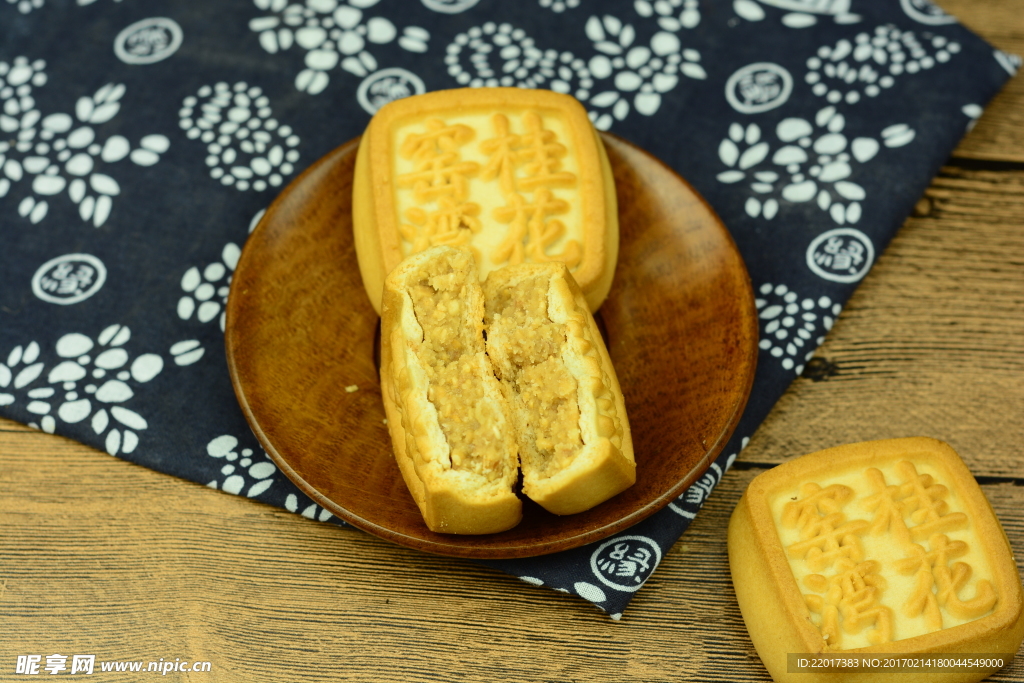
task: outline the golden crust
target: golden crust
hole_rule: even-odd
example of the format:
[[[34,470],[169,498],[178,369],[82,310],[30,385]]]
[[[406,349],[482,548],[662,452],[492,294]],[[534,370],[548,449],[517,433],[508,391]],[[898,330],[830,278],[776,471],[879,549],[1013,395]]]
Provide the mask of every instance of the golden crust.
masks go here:
[[[1024,596],[1006,536],[976,481],[957,454],[945,443],[925,438],[909,438],[851,444],[800,457],[754,478],[731,517],[728,538],[730,567],[739,605],[755,647],[774,680],[810,683],[847,680],[848,673],[788,673],[787,653],[1015,653],[1024,638]],[[984,679],[991,671],[901,673],[900,680],[959,683]],[[885,681],[891,673],[857,673],[856,681]]]
[[[430,531],[459,534],[482,534],[499,532],[515,526],[521,520],[521,502],[512,490],[517,480],[517,463],[515,445],[505,425],[509,420],[503,396],[484,353],[482,336],[483,302],[477,278],[466,276],[468,296],[463,300],[467,310],[462,322],[479,342],[466,349],[462,360],[471,371],[465,380],[477,386],[483,398],[477,404],[501,435],[491,473],[482,474],[471,466],[459,467],[443,429],[437,407],[428,397],[431,390],[431,374],[424,360],[424,332],[417,318],[410,289],[422,273],[433,261],[463,274],[476,272],[468,254],[447,248],[438,248],[411,258],[389,276],[384,287],[381,345],[381,375],[384,403],[396,458],[404,479]]]
[[[614,181],[606,153],[582,106],[574,98],[549,91],[511,88],[479,88],[433,92],[388,103],[373,117],[362,139],[355,166],[353,192],[353,227],[360,270],[370,302],[380,311],[384,277],[407,256],[431,245],[467,246],[477,254],[481,277],[506,263],[559,260],[567,261],[592,310],[597,310],[610,290],[617,258],[619,233]],[[410,142],[446,131],[448,136],[428,153]],[[413,170],[430,166],[433,177],[424,181],[427,173]],[[444,167],[443,176],[436,175],[438,163]]]
[[[602,338],[579,287],[562,263],[512,265],[492,272],[484,283],[488,328],[487,350],[513,410],[523,473],[523,492],[547,510],[560,515],[574,514],[589,509],[635,484],[635,463],[630,430],[620,386]],[[529,334],[529,324],[518,318],[503,325],[500,319],[495,320],[498,299],[524,285],[529,289],[538,280],[543,283],[546,313],[544,324],[553,324],[564,341],[556,352],[559,362],[574,382],[580,444],[557,467],[548,468],[545,458],[529,455],[540,450],[529,440],[536,437],[534,423],[553,412],[548,406],[538,410],[522,397],[523,389],[515,379],[522,371],[512,356],[509,336]],[[507,309],[516,308],[517,301],[505,303]]]

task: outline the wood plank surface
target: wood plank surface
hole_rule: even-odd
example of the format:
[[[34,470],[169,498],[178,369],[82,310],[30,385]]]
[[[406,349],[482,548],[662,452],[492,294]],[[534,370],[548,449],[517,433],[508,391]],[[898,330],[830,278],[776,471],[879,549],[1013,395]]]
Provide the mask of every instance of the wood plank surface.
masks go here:
[[[962,141],[954,153],[956,157],[1024,163],[1024,81],[1018,73],[988,106],[971,134]],[[936,4],[960,19],[965,25],[997,48],[1010,53],[1024,56],[1024,22],[1020,18],[1024,13],[1024,7],[1016,0],[938,0]]]
[[[337,528],[135,466],[73,442],[0,419],[0,681],[25,679],[12,673],[17,654],[96,654],[98,661],[180,659],[211,662],[211,673],[168,673],[167,681],[568,681],[644,683],[769,680],[743,627],[728,574],[724,540],[728,517],[748,481],[765,467],[816,449],[867,439],[926,434],[950,442],[978,475],[1011,540],[1019,564],[1024,556],[1024,262],[1024,77],[1016,76],[1000,93],[929,188],[916,211],[855,293],[806,375],[793,384],[697,518],[617,623],[581,599],[531,586],[487,567],[406,550],[355,530]],[[1000,49],[1024,54],[1024,5],[1018,0],[938,0],[940,4]],[[990,680],[1024,682],[1024,656]],[[102,673],[103,681],[135,681],[137,674]]]
[[[34,434],[18,431],[5,434],[2,468],[4,534],[0,538],[0,624],[4,653],[95,653],[100,661],[180,659],[211,662],[214,675],[169,673],[167,680],[273,681],[578,681],[582,682],[769,681],[747,636],[729,578],[724,534],[733,506],[759,468],[729,471],[685,537],[676,545],[618,623],[576,598],[535,587],[471,562],[431,556],[395,546],[358,531],[312,521],[133,466],[53,437],[39,450]],[[983,487],[1006,529],[1018,558],[1024,558],[1024,487],[1000,483]],[[1024,681],[1024,657],[991,680]],[[107,673],[102,680],[133,681],[132,675]]]

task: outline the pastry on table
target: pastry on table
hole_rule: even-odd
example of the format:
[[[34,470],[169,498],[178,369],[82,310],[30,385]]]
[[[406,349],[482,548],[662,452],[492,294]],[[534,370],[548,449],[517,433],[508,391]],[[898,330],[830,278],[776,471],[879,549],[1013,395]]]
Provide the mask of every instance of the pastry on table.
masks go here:
[[[755,648],[775,681],[885,681],[898,676],[892,672],[791,671],[789,656],[802,654],[901,656],[950,653],[1015,654],[1024,638],[1024,597],[1008,540],[978,484],[958,455],[947,444],[928,438],[905,438],[844,445],[801,457],[764,472],[753,480],[731,516],[728,537],[730,568],[739,605]],[[965,669],[944,673],[924,670],[898,674],[899,681],[964,683],[986,678],[997,668]]]

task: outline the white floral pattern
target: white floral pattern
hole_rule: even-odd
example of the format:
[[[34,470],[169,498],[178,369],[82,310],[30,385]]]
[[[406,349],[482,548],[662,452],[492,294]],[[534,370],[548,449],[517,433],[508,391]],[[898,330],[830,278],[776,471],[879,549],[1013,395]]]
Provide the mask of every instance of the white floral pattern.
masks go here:
[[[690,29],[694,28],[699,24],[701,19],[700,8],[698,0],[635,0],[634,5],[635,11],[642,17],[656,17],[659,27],[665,31],[676,32],[683,28]]]
[[[727,456],[724,468],[714,461],[705,474],[673,502],[667,507],[677,514],[688,519],[695,519],[697,512],[731,466],[738,456],[738,452]],[[749,443],[749,437],[742,437],[739,451],[743,450]]]
[[[183,320],[191,319],[194,312],[199,323],[206,323],[218,318],[220,328],[223,333],[225,324],[224,311],[230,288],[231,279],[241,253],[240,247],[231,241],[222,250],[220,261],[207,264],[202,270],[195,266],[188,269],[182,277],[180,285],[184,295],[179,299],[177,310],[179,318]]]
[[[865,188],[849,179],[857,167],[873,159],[882,147],[895,148],[909,144],[915,137],[915,131],[905,124],[895,124],[882,130],[878,138],[862,136],[850,140],[844,132],[847,118],[830,104],[816,113],[813,122],[795,117],[785,119],[776,126],[775,135],[780,145],[775,148],[764,137],[758,124],[731,123],[728,135],[719,145],[719,159],[729,169],[718,173],[717,178],[721,183],[731,184],[747,181],[752,194],[744,205],[746,213],[753,218],[774,219],[782,206],[780,199],[792,204],[813,201],[838,224],[857,223],[862,215],[862,202],[867,196]]]
[[[29,425],[50,433],[54,432],[58,419],[67,424],[76,424],[88,419],[94,432],[103,438],[106,451],[112,455],[132,453],[139,444],[139,432],[148,429],[148,420],[125,405],[134,397],[139,385],[149,382],[161,372],[164,366],[163,357],[147,352],[133,358],[125,347],[131,338],[130,328],[115,323],[106,328],[94,339],[78,332],[62,335],[54,345],[55,358],[51,359],[52,365],[44,376],[48,363],[40,358],[40,348],[37,342],[15,347],[8,355],[6,363],[0,363],[0,405],[12,405],[19,399],[6,390],[23,391],[26,411],[40,417],[40,422]]]
[[[447,14],[454,14],[463,12],[475,6],[481,0],[421,0],[423,5],[436,12]],[[378,0],[371,0],[372,4]]]
[[[38,9],[44,6],[46,0],[7,0],[8,4],[16,5],[20,13],[27,14],[33,10]],[[79,6],[91,5],[98,0],[76,0],[76,4]],[[122,2],[122,0],[114,0],[114,2]]]
[[[574,9],[580,5],[580,0],[538,0],[539,4],[542,8],[549,9],[556,13],[561,13],[569,9]]]
[[[233,242],[229,242],[222,248],[220,260],[208,263],[201,269],[197,266],[189,267],[181,277],[180,285],[183,295],[179,298],[176,308],[178,318],[185,321],[192,320],[204,324],[218,319],[220,332],[224,332],[226,304],[234,271],[241,253],[241,248]],[[205,356],[205,349],[199,339],[186,339],[173,344],[168,351],[177,366],[193,365]],[[264,208],[253,217],[248,228],[250,234],[265,212]]]
[[[186,97],[179,112],[179,124],[189,139],[197,139],[206,144],[207,155],[205,162],[210,169],[210,177],[226,186],[232,186],[241,191],[249,190],[262,191],[282,184],[285,177],[293,173],[300,154],[297,148],[301,140],[289,126],[280,124],[273,115],[269,100],[259,87],[239,81],[230,87],[225,81],[212,85],[202,86],[195,96]]]
[[[193,339],[179,341],[175,343],[170,347],[169,352],[174,360],[175,364],[179,366],[186,366],[191,365],[199,361],[205,355],[205,350],[199,340]]]
[[[764,283],[758,290],[759,294],[755,301],[762,327],[759,348],[774,358],[780,359],[783,369],[793,371],[797,376],[803,372],[804,365],[814,354],[815,349],[824,342],[824,335],[831,328],[842,309],[840,304],[823,295],[816,299],[808,297],[802,298],[785,284]]]
[[[18,214],[36,224],[43,220],[49,211],[49,198],[67,191],[67,196],[78,206],[81,219],[101,228],[110,215],[114,197],[121,193],[120,184],[104,171],[110,166],[127,158],[139,166],[152,166],[169,147],[169,139],[159,134],[145,135],[135,149],[125,137],[116,134],[101,142],[96,127],[109,121],[118,114],[126,87],[110,82],[90,96],[81,96],[75,104],[75,117],[65,113],[56,113],[44,117],[37,107],[31,90],[46,83],[45,62],[20,56],[9,63],[0,60],[0,131],[13,141],[0,141],[0,165],[4,174],[0,179],[0,197],[6,196],[14,183],[30,181],[32,193],[24,197],[17,207]]]
[[[929,0],[900,0],[901,7],[908,16],[918,22],[930,25],[939,25],[956,23],[955,17],[947,14],[940,8]]]
[[[261,457],[257,457],[251,448],[238,449],[239,439],[229,433],[214,438],[207,444],[206,451],[208,456],[226,461],[220,468],[220,475],[225,478],[211,480],[206,486],[236,495],[244,495],[250,498],[261,494],[272,486],[277,469],[261,449]]]
[[[5,363],[0,363],[0,406],[13,405],[16,401],[16,397],[5,391],[23,389],[38,378],[46,364],[37,361],[40,351],[38,343],[34,341],[25,346],[18,345],[10,351]],[[49,413],[50,408],[49,403],[41,414]]]
[[[876,97],[885,89],[891,88],[899,77],[918,73],[948,62],[961,51],[961,45],[940,35],[926,36],[923,43],[913,31],[903,31],[891,25],[877,26],[872,35],[863,31],[853,41],[841,39],[834,45],[821,46],[816,56],[808,58],[806,80],[814,94],[835,105],[844,100],[847,104],[857,104],[863,96]]]
[[[378,61],[367,48],[367,44],[387,44],[398,38],[399,47],[414,52],[426,52],[429,33],[424,29],[417,27],[407,27],[399,38],[397,28],[390,20],[379,16],[366,18],[362,10],[377,4],[378,0],[349,0],[343,3],[336,0],[307,0],[303,3],[290,3],[286,0],[253,0],[257,8],[273,13],[255,18],[249,22],[249,28],[259,34],[259,41],[264,50],[272,54],[287,50],[296,45],[307,51],[304,59],[306,67],[295,77],[295,87],[299,90],[314,95],[323,91],[330,82],[329,72],[338,67],[358,76],[365,76],[378,68]]]
[[[26,14],[35,9],[41,8],[44,4],[45,0],[7,0],[8,4],[16,5],[19,12]]]
[[[636,44],[637,31],[633,26],[611,15],[589,17],[584,29],[596,52],[586,61],[569,51],[541,50],[526,32],[507,23],[488,22],[457,35],[447,48],[445,60],[449,74],[461,85],[472,87],[514,86],[524,88],[548,87],[557,92],[571,94],[589,107],[589,116],[599,130],[608,130],[616,120],[624,120],[633,110],[650,117],[660,108],[662,95],[674,89],[679,84],[679,76],[702,80],[707,77],[699,51],[684,47],[676,32],[696,25],[700,19],[687,6],[677,19],[670,11],[685,3],[664,1],[656,3],[636,2],[641,17],[656,17],[661,30],[653,34],[648,45]]]
[[[836,24],[852,24],[861,21],[862,17],[850,11],[850,0],[770,0],[733,0],[733,10],[739,18],[753,22],[763,21],[767,16],[766,6],[784,11],[780,15],[780,23],[789,28],[799,29],[811,27],[818,23],[817,15],[831,16]]]
[[[1018,55],[1004,52],[1000,50],[994,50],[993,55],[999,65],[1012,76],[1016,75],[1022,63],[1022,58]]]
[[[857,224],[861,218],[867,190],[853,179],[859,167],[874,159],[880,150],[902,147],[914,141],[917,132],[904,122],[886,126],[875,135],[861,135],[851,139],[846,130],[847,117],[838,107],[852,107],[866,98],[875,98],[895,85],[898,78],[916,74],[949,62],[962,50],[960,43],[940,35],[903,31],[891,25],[884,25],[822,47],[806,61],[807,71],[804,79],[814,95],[825,98],[829,104],[817,112],[812,121],[799,117],[788,117],[775,126],[776,141],[766,139],[758,123],[733,123],[718,148],[720,161],[728,168],[717,175],[719,182],[730,184],[744,181],[752,192],[743,205],[746,213],[753,218],[773,219],[784,205],[814,201],[837,225]],[[746,66],[732,76],[737,94],[727,84],[726,97],[737,111],[750,115],[777,107],[788,98],[786,74],[776,65],[763,63]],[[768,86],[758,71],[780,74]],[[740,74],[749,75],[747,87]]]
[[[210,488],[235,495],[252,498],[265,493],[275,485],[278,469],[263,450],[244,447],[240,448],[240,439],[232,434],[222,434],[210,440],[206,446],[206,455],[219,461],[219,476],[206,484]],[[285,496],[284,507],[291,512],[323,522],[330,519],[334,516],[327,510],[307,501],[300,512],[300,497],[294,493],[289,493]]]
[[[962,106],[961,110],[964,115],[968,117],[969,121],[966,128],[967,132],[971,131],[975,126],[983,111],[983,109],[980,105],[973,103]]]
[[[325,508],[320,508],[314,503],[309,504],[302,508],[301,512],[299,511],[300,505],[300,501],[297,495],[293,494],[288,494],[285,500],[285,507],[288,511],[299,514],[309,519],[315,519],[322,522],[328,520],[333,517],[333,514]]]

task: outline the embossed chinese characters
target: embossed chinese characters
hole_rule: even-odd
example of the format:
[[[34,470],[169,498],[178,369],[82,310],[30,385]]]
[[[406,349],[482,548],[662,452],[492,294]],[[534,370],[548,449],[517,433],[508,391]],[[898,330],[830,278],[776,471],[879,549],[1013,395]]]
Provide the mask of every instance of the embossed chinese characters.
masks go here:
[[[396,101],[376,115],[361,143],[353,190],[354,227],[361,271],[372,302],[378,307],[382,279],[401,260],[432,246],[445,245],[470,249],[479,265],[481,278],[494,269],[516,263],[560,261],[567,264],[594,310],[607,294],[617,253],[618,231],[614,189],[604,149],[581,106],[570,97],[551,92],[496,88],[443,91]]]
[[[578,175],[563,168],[574,161],[556,131],[547,129],[540,113],[528,110],[517,119],[518,135],[506,113],[493,113],[482,127],[492,134],[480,140],[476,129],[463,123],[448,124],[440,119],[427,120],[424,132],[408,132],[400,140],[398,169],[408,171],[397,176],[400,227],[404,257],[438,244],[469,247],[485,272],[501,265],[559,260],[572,269],[579,264],[582,254],[578,211],[572,200],[578,192]],[[507,228],[483,232],[480,214]],[[474,157],[473,148],[487,156],[485,163],[465,160]],[[572,237],[568,235],[563,217],[569,219],[574,228]]]
[[[579,177],[570,170],[576,161],[562,142],[566,137],[558,120],[546,122],[537,111],[527,111],[518,116],[501,114],[460,116],[475,126],[429,118],[424,125],[407,126],[399,131],[397,198],[403,257],[437,245],[469,247],[485,272],[507,264],[560,260],[571,269],[580,264],[582,253],[579,203],[572,201],[579,193]],[[482,230],[481,214],[506,229]],[[572,227],[572,235],[566,234],[566,220]]]
[[[786,501],[776,513],[780,536],[813,618],[831,649],[851,649],[903,639],[965,623],[990,613],[997,601],[987,560],[971,530],[971,518],[958,508],[957,494],[936,477],[919,470],[913,462],[902,460],[884,470],[874,467],[842,476],[841,482],[823,487],[813,481],[801,484],[795,500]]]
[[[1019,576],[1002,529],[973,477],[951,447],[925,437],[861,443],[833,448],[796,459],[755,478],[734,512],[729,531],[730,564],[740,607],[757,651],[776,680],[787,680],[786,653],[855,652],[917,653],[1015,652],[1024,637],[1024,610]],[[988,674],[978,672],[975,681]]]

